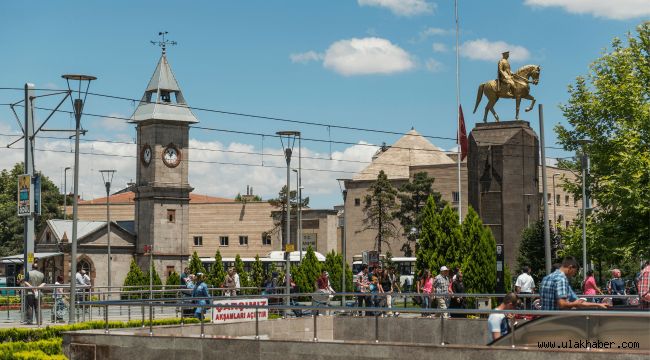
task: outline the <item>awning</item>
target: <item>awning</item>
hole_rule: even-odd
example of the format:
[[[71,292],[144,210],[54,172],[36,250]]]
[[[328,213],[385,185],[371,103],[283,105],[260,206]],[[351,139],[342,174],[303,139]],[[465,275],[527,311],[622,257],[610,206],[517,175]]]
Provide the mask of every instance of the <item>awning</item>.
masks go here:
[[[10,262],[15,263],[22,264],[24,259],[24,254],[20,254],[16,255],[5,257],[0,258],[0,262]],[[65,255],[64,254],[63,252],[45,252],[43,253],[34,253],[34,259],[37,260],[53,257],[61,255]]]

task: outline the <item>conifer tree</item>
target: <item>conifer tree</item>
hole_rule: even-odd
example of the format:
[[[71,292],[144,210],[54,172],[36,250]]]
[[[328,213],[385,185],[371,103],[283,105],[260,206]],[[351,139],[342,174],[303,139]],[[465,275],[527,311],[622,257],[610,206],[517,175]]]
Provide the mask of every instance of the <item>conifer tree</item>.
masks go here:
[[[162,290],[162,281],[157,272],[155,266],[155,262],[152,262],[153,273],[153,277],[151,282],[152,286],[151,287],[154,291],[158,290]],[[145,275],[144,274],[142,285],[144,286],[143,289],[148,290],[150,282],[150,272],[149,269]],[[154,293],[153,298],[160,297],[161,293]],[[145,293],[144,297],[149,299],[149,294]]]
[[[237,253],[235,260],[235,267],[239,276],[239,280],[241,288],[242,287],[249,287],[248,273],[244,270],[244,263],[241,259],[240,255],[238,254]],[[245,290],[241,290],[242,295],[247,293],[249,291]]]
[[[128,272],[123,285],[125,286],[138,286],[142,285],[143,281],[144,275],[138,265],[136,264],[135,259],[132,259],[129,272]],[[142,290],[142,288],[138,287],[130,287],[125,289],[125,291],[135,291]],[[130,297],[132,299],[139,299],[141,295],[137,294],[131,294]],[[130,295],[126,294],[122,294],[122,299],[128,299]]]
[[[376,232],[375,239],[375,247],[381,255],[382,253],[382,244],[384,243],[390,246],[389,239],[399,236],[397,228],[394,222],[393,213],[399,208],[396,201],[397,190],[393,188],[385,172],[381,170],[376,181],[366,190],[371,194],[366,195],[364,199],[365,204],[363,210],[365,217],[362,221],[364,228],[355,232],[358,233],[369,230]]]
[[[440,219],[440,215],[437,214],[435,201],[432,197],[428,197],[424,212],[424,218],[422,223],[421,236],[419,242],[419,248],[416,254],[416,259],[414,281],[417,281],[422,275],[425,270],[433,271],[437,265],[436,259],[434,258],[435,254],[436,240],[434,232],[435,227],[439,225]]]
[[[332,288],[338,293],[342,292],[341,287],[342,265],[343,259],[342,254],[336,253],[333,249],[332,252],[328,253],[326,259],[325,263],[322,264],[322,268],[328,271],[329,275],[329,280]],[[354,277],[346,262],[346,282],[345,286],[346,288],[345,292],[354,292],[354,287],[352,281]]]
[[[167,279],[165,283],[165,287],[166,293],[165,297],[172,298],[176,297],[175,293],[173,291],[177,290],[179,288],[173,285],[180,285],[181,281],[181,279],[179,275],[174,270]]]
[[[465,257],[462,265],[463,281],[465,285],[465,291],[468,293],[494,293],[496,289],[496,243],[489,227],[484,227],[475,210],[469,205],[467,216],[466,214],[462,227],[462,232],[464,239]],[[468,308],[474,308],[474,298],[468,298]],[[506,277],[510,277],[508,273]]]
[[[451,269],[462,266],[462,258],[461,251],[463,247],[463,242],[461,228],[458,219],[458,215],[448,203],[439,218],[439,226],[435,228],[434,237],[436,243],[434,256],[435,262],[435,267],[431,273],[437,275],[442,266],[446,266]]]
[[[196,249],[193,253],[192,257],[188,266],[190,270],[190,273],[195,275],[200,272],[205,274],[207,272],[206,271],[200,259],[197,254]]]
[[[546,274],[545,259],[544,221],[540,219],[531,224],[531,226],[523,229],[520,240],[517,245],[517,251],[516,260],[517,264],[515,268],[518,274],[523,266],[529,266],[531,269],[531,273],[536,285],[541,284],[541,281]],[[554,227],[550,227],[551,249],[551,264],[557,262],[556,251],[558,248],[555,241],[551,240],[555,238]],[[615,252],[612,248],[611,253]],[[580,239],[580,246],[582,243]]]
[[[321,274],[321,265],[317,258],[311,244],[308,248],[304,258],[296,273],[293,274],[294,283],[298,285],[301,292],[305,293],[314,291],[314,285]]]
[[[206,282],[216,288],[220,288],[224,281],[227,274],[223,267],[222,257],[218,248],[215,254],[215,260],[213,264],[210,272],[206,278]]]
[[[261,287],[263,279],[263,264],[259,257],[259,254],[256,254],[255,258],[255,262],[253,264],[250,275],[250,282],[249,287]],[[248,294],[259,294],[262,292],[258,289],[251,289]]]
[[[417,250],[419,246],[415,241],[420,237],[422,225],[424,218],[424,208],[429,197],[432,196],[436,205],[436,210],[439,214],[446,207],[447,201],[441,200],[441,193],[433,191],[432,185],[436,178],[428,178],[428,173],[424,171],[413,174],[413,181],[402,184],[398,189],[397,197],[400,201],[399,210],[391,214],[399,220],[403,230],[403,235],[407,241],[403,245],[401,249],[406,257],[411,257],[413,253],[413,249]]]
[[[281,244],[287,244],[285,231],[286,227],[286,216],[287,208],[286,210],[287,198],[287,188],[285,184],[279,192],[278,198],[268,200],[269,204],[276,209],[270,215],[274,220],[273,228],[266,232],[268,235],[275,234],[281,239]],[[298,192],[295,190],[289,192],[290,213],[292,216],[297,214],[298,196]],[[301,202],[301,207],[304,208],[308,207],[309,203],[309,197],[304,197]]]

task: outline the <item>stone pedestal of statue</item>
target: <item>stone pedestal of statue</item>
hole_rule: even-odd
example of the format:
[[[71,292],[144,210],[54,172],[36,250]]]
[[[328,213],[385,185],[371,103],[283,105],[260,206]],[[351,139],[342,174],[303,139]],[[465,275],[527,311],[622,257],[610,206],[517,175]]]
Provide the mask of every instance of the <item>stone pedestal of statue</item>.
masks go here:
[[[517,246],[522,230],[527,226],[528,204],[530,204],[530,221],[538,220],[539,194],[539,141],[536,133],[527,121],[508,121],[491,123],[478,123],[469,135],[468,174],[468,202],[477,212],[484,225],[491,228],[497,244],[504,244],[505,260],[511,272],[515,269]]]

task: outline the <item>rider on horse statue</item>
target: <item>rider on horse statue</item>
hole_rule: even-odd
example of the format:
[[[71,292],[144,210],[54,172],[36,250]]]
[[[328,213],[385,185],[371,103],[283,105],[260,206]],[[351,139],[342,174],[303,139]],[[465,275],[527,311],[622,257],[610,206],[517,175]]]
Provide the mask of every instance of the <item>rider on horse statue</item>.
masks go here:
[[[513,90],[515,88],[515,84],[513,78],[513,74],[510,69],[510,65],[507,59],[509,58],[509,51],[507,51],[502,53],[503,57],[498,63],[498,74],[497,89],[497,93],[501,93],[501,87],[502,83],[506,87],[506,91],[508,96],[514,97]]]

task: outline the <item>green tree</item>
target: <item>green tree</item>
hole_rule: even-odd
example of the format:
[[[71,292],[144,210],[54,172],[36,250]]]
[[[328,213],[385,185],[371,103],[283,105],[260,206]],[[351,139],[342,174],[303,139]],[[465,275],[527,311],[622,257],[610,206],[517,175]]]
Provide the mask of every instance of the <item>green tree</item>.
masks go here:
[[[429,269],[434,277],[439,273],[442,266],[447,266],[448,268],[461,267],[465,254],[461,253],[464,243],[460,225],[458,222],[457,214],[448,204],[440,215],[436,211],[434,197],[429,197],[425,211],[425,218],[423,222],[422,232],[422,236],[420,240],[420,248],[416,255],[416,279],[420,277],[422,273],[425,269]]]
[[[223,267],[222,257],[218,248],[215,254],[215,260],[212,266],[211,270],[206,279],[206,282],[216,288],[220,288],[223,283],[224,283],[225,277],[227,273]]]
[[[636,34],[627,33],[625,41],[614,37],[611,49],[605,49],[602,56],[593,61],[589,66],[590,71],[587,75],[577,77],[575,85],[568,85],[569,102],[559,107],[569,123],[568,127],[558,124],[555,128],[559,142],[566,151],[582,151],[582,145],[575,143],[577,139],[590,138],[595,142],[584,147],[590,155],[591,169],[586,179],[587,191],[601,210],[598,216],[603,223],[603,236],[626,248],[634,255],[643,254],[647,249],[650,230],[650,125],[650,112],[648,108],[650,93],[650,74],[648,67],[650,56],[650,22],[645,21],[636,28]],[[573,193],[576,198],[582,198],[582,179],[580,173],[574,181],[564,178],[564,188]]]
[[[167,279],[165,285],[165,290],[169,290],[166,293],[165,297],[172,298],[176,297],[176,293],[172,291],[178,289],[178,285],[180,285],[181,281],[180,275],[177,274],[174,270]]]
[[[422,223],[424,219],[424,208],[429,197],[432,196],[436,205],[436,211],[440,213],[447,206],[447,201],[441,200],[441,193],[433,191],[432,185],[436,178],[428,178],[428,173],[423,171],[413,174],[413,181],[402,184],[398,189],[397,197],[400,201],[399,210],[393,213],[392,216],[398,219],[403,229],[403,235],[407,240],[403,245],[401,249],[406,257],[411,257],[413,253],[413,249],[417,250],[419,246],[415,243],[421,234]]]
[[[257,195],[255,195],[252,201],[256,202],[260,202],[263,201],[262,197],[261,197]]]
[[[464,252],[466,255],[461,267],[463,275],[463,280],[466,293],[494,293],[496,290],[496,243],[490,228],[484,227],[475,210],[470,205],[462,225],[462,235],[464,239],[465,248]],[[474,307],[475,298],[468,298],[468,307]],[[509,278],[509,273],[506,273],[506,277]]]
[[[144,275],[140,268],[136,263],[134,259],[132,259],[129,272],[128,272],[123,284],[124,287],[130,286],[124,290],[127,291],[135,291],[142,290],[141,286],[132,288],[131,286],[139,286],[143,284]],[[132,299],[139,299],[141,295],[137,294],[131,294],[130,297]],[[126,294],[122,294],[122,299],[128,299],[130,295]]]
[[[151,281],[152,286],[151,287],[153,291],[162,290],[162,281],[157,272],[155,266],[155,262],[152,262],[153,273],[153,277]],[[150,280],[150,273],[149,269],[142,279],[143,281],[141,284],[144,290],[149,290]],[[161,297],[161,293],[154,293],[153,296],[155,298]],[[145,298],[149,298],[149,294],[147,292],[142,296]]]
[[[188,265],[191,274],[196,274],[200,273],[198,272],[206,274],[206,271],[200,259],[197,254],[196,250],[195,250],[190,261],[189,266]]]
[[[17,205],[18,189],[17,176],[24,173],[24,165],[22,162],[17,164],[10,170],[3,170],[0,174],[0,225],[0,256],[19,254],[23,252],[24,236],[24,219],[17,216]],[[35,220],[35,231],[38,233],[48,219],[63,219],[63,214],[61,208],[63,204],[63,195],[59,193],[59,189],[56,186],[48,177],[43,175],[41,178],[41,214],[36,216]],[[71,233],[67,235],[71,238]]]
[[[341,292],[342,265],[343,259],[342,254],[336,253],[333,249],[331,252],[327,253],[326,260],[322,265],[322,269],[324,269],[328,272],[329,276],[329,280],[332,287],[337,294]],[[354,292],[354,287],[352,282],[353,278],[352,272],[349,268],[346,262],[346,292]],[[337,297],[337,299],[341,299]],[[313,289],[313,283],[312,286]]]
[[[239,276],[239,280],[241,288],[242,287],[250,287],[249,281],[248,278],[248,274],[244,269],[244,263],[241,259],[240,255],[238,254],[237,253],[235,260],[235,267]],[[247,294],[249,290],[241,290],[241,294]]]
[[[301,292],[305,293],[314,291],[314,285],[321,274],[321,265],[317,258],[313,249],[310,244],[301,264],[293,275],[294,283],[299,286]]]
[[[434,229],[439,221],[439,216],[436,212],[435,200],[430,197],[427,201],[424,211],[424,216],[421,231],[421,236],[419,242],[419,248],[416,252],[416,259],[414,281],[417,281],[427,269],[432,270],[436,269],[437,263],[435,257],[436,241],[434,231]]]
[[[241,197],[241,193],[238,193],[234,200],[236,202],[242,202],[243,200],[242,195]]]
[[[273,223],[273,228],[266,233],[279,235],[283,244],[287,244],[285,235],[286,223],[286,214],[287,210],[286,206],[287,200],[287,188],[285,184],[278,194],[278,198],[268,200],[269,204],[276,209],[271,213],[271,217],[279,220]],[[289,200],[291,208],[290,212],[292,216],[297,214],[297,205],[298,201],[297,197],[298,193],[294,190],[289,192]],[[302,199],[301,203],[301,207],[304,208],[308,207],[309,201],[309,197],[307,197]]]
[[[360,233],[369,230],[376,232],[375,241],[375,247],[381,255],[382,251],[382,243],[386,243],[390,247],[389,239],[394,238],[398,236],[398,231],[394,221],[393,212],[399,209],[396,200],[397,190],[393,188],[386,174],[381,170],[376,181],[366,190],[371,193],[366,195],[364,199],[365,204],[363,210],[365,217],[362,221],[363,229],[355,232]]]
[[[264,274],[263,265],[262,261],[260,259],[258,253],[255,257],[255,261],[253,264],[250,274],[250,282],[249,287],[261,287],[263,279]],[[249,294],[260,294],[262,291],[253,289],[249,291]]]
[[[539,219],[531,224],[531,226],[526,228],[522,231],[520,240],[518,243],[516,260],[517,264],[516,271],[517,276],[521,271],[521,266],[527,266],[531,267],[531,275],[538,287],[542,279],[546,275],[545,254],[544,223],[543,219]],[[558,247],[556,241],[551,241],[551,264],[557,262],[556,254]],[[550,226],[550,235],[551,239],[555,239],[554,229]]]

